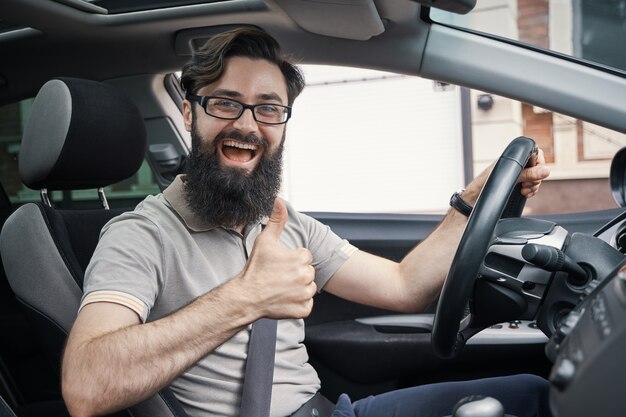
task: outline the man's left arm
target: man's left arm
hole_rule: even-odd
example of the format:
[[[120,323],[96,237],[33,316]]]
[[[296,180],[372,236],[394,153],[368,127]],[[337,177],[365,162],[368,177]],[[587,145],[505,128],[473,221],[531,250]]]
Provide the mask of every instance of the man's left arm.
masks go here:
[[[377,307],[402,312],[420,312],[432,304],[440,292],[463,232],[467,219],[464,215],[454,209],[450,208],[441,223],[425,240],[418,245],[399,263],[360,251],[352,255],[337,271],[324,287],[325,291],[352,301]],[[542,180],[550,174],[545,164],[543,153],[540,149],[537,156],[533,158],[531,167],[523,170],[518,181],[522,184],[521,194],[528,198],[535,195]],[[493,164],[469,184],[461,197],[473,206],[492,169]]]

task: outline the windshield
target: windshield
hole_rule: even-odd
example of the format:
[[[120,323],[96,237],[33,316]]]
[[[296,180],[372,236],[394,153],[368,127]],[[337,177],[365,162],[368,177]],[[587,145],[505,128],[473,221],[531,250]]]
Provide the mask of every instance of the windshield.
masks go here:
[[[489,34],[517,41],[616,69],[626,74],[626,0],[478,0],[476,7],[466,15],[458,15],[431,8],[430,15],[433,21]]]

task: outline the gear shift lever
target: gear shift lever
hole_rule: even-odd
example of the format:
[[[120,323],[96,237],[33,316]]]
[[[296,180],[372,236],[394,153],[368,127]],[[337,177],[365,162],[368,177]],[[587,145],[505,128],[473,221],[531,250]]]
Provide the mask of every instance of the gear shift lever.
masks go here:
[[[501,403],[497,400],[491,397],[488,397],[477,395],[462,398],[455,406],[453,413],[453,417],[504,417],[504,409]]]

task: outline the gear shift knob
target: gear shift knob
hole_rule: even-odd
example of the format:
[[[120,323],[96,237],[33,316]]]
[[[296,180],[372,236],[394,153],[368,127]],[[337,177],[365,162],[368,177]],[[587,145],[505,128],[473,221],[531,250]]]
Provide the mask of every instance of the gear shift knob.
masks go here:
[[[491,397],[490,397],[476,395],[463,398],[456,405],[453,412],[453,417],[504,417],[504,409],[501,403],[497,400]]]

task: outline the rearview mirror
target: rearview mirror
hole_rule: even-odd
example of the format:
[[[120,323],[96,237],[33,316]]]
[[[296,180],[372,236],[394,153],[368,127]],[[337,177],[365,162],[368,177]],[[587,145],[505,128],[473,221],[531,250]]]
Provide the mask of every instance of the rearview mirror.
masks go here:
[[[610,171],[610,184],[613,197],[619,207],[626,207],[626,147],[624,147],[615,154],[612,161]]]

